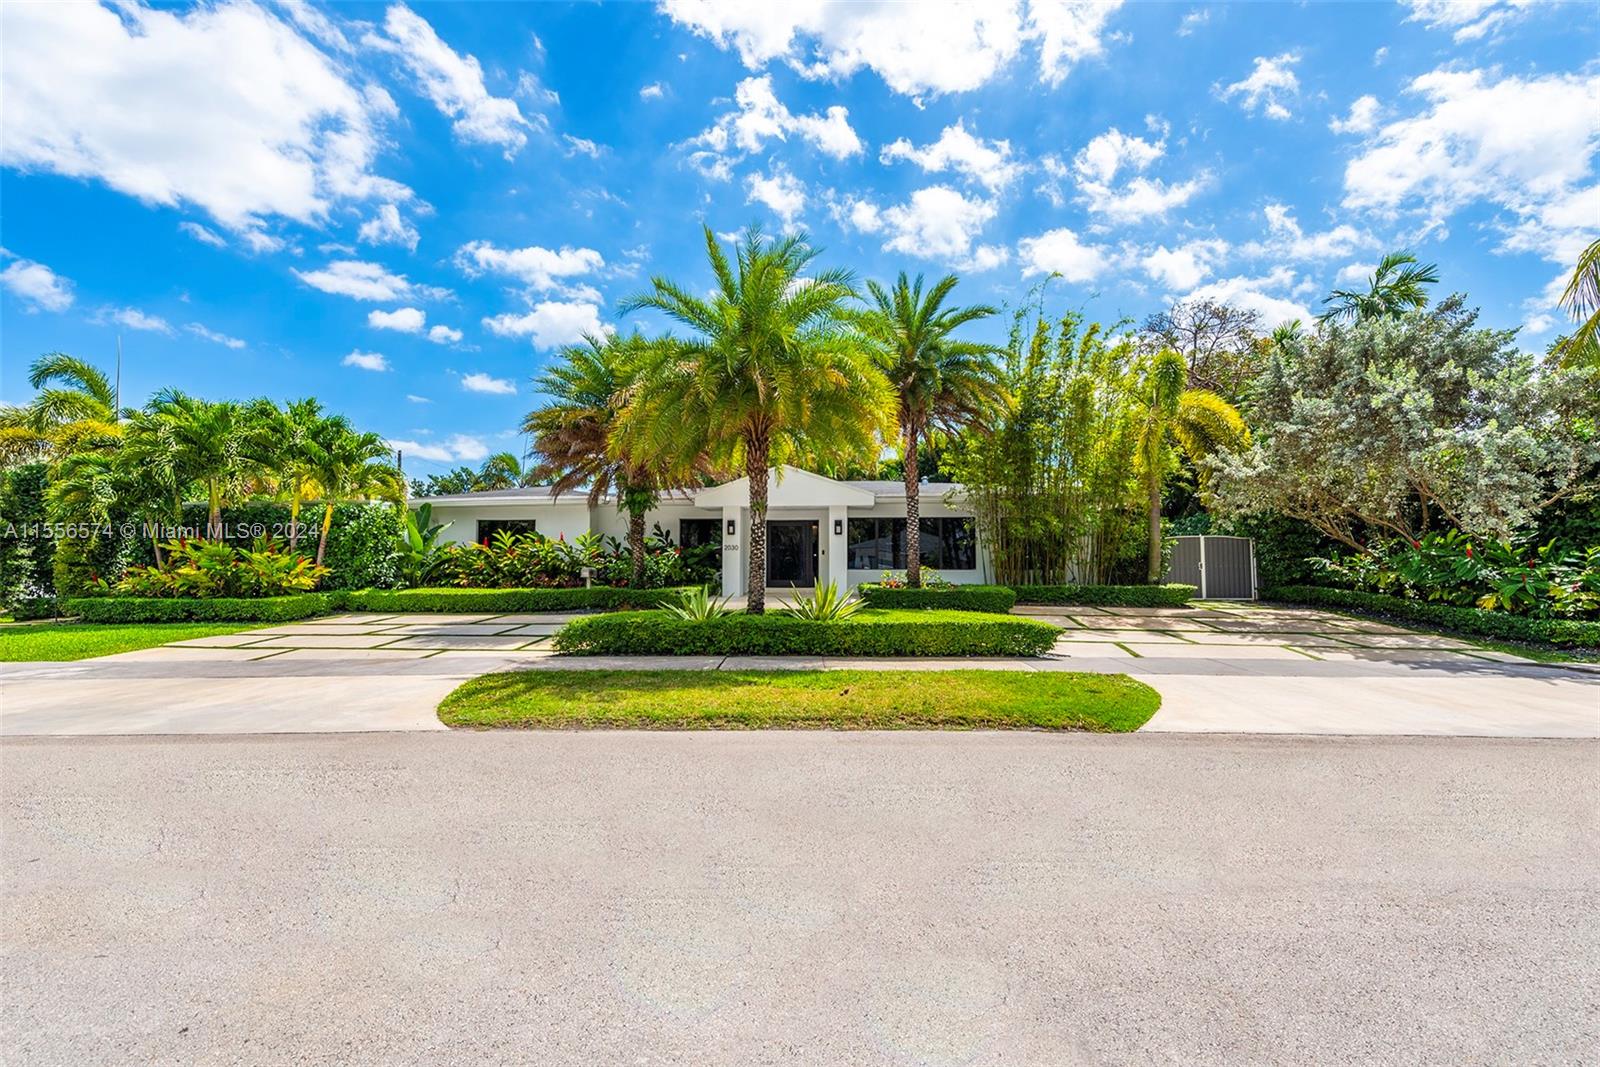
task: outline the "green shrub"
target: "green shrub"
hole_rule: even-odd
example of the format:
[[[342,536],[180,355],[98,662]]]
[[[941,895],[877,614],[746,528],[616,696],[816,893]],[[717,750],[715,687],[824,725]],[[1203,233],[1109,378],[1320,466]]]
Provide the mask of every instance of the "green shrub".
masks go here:
[[[296,595],[247,599],[226,598],[192,599],[106,596],[70,599],[66,603],[66,614],[79,616],[84,622],[97,623],[187,622],[192,621],[237,622],[275,622],[295,620],[326,613],[329,609],[329,599],[325,594],[306,593]]]
[[[554,645],[561,652],[597,655],[784,655],[952,657],[973,656],[1039,656],[1052,648],[1059,629],[1036,620],[965,612],[896,611],[868,610],[843,621],[822,622],[775,614],[754,616],[741,613],[703,621],[678,620],[663,612],[623,612],[576,620],[556,634]]]
[[[1015,594],[1017,603],[1035,605],[1092,605],[1138,607],[1182,607],[1196,594],[1196,587],[1182,584],[1156,585],[1021,585],[1011,587]]]
[[[939,588],[894,588],[875,583],[866,583],[858,587],[858,592],[870,607],[906,609],[939,609],[1003,614],[1009,611],[1017,599],[1016,593],[1008,587],[993,585],[952,585]]]
[[[10,608],[13,621],[30,621],[53,618],[57,615],[59,607],[58,599],[52,596],[33,596],[15,599]]]
[[[1407,599],[1379,594],[1312,586],[1285,586],[1267,590],[1265,599],[1370,613],[1434,626],[1467,634],[1510,640],[1536,642],[1571,648],[1600,648],[1600,622],[1533,618],[1494,611]]]
[[[211,599],[216,598],[242,599],[285,596],[310,591],[329,574],[328,567],[314,565],[308,556],[288,553],[282,544],[260,536],[249,549],[198,539],[168,542],[161,547],[166,555],[161,566],[131,566],[113,587],[101,582],[98,589],[125,596]]]
[[[666,602],[678,602],[684,590],[676,588],[644,590],[596,586],[591,588],[520,588],[506,589],[422,588],[402,590],[351,590],[338,597],[335,606],[342,610],[369,612],[527,613],[535,612],[607,611],[628,608],[652,608]]]

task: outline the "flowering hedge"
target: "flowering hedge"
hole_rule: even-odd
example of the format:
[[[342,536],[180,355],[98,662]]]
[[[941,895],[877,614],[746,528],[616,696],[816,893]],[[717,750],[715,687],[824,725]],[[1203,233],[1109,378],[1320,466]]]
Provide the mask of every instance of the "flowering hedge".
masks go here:
[[[590,533],[582,534],[570,542],[562,538],[552,539],[537,533],[500,531],[486,544],[449,544],[438,547],[424,570],[424,583],[429,586],[489,589],[574,588],[585,585],[584,570],[589,569],[596,585],[629,586],[632,575],[632,555],[617,540]],[[640,587],[657,588],[713,583],[721,574],[707,560],[709,553],[703,549],[683,551],[664,536],[648,537]]]

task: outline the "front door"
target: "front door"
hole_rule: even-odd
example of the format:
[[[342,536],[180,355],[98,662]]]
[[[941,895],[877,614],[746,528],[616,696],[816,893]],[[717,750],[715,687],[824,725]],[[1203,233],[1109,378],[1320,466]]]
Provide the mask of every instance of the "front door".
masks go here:
[[[818,558],[817,551],[818,523],[814,521],[769,521],[767,525],[767,581],[769,586],[811,587],[815,584]]]

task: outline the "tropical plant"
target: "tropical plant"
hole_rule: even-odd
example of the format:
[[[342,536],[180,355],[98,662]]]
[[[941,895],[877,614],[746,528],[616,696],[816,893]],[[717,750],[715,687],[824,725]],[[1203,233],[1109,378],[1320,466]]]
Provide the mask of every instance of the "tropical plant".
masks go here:
[[[703,621],[721,617],[732,613],[730,598],[714,598],[706,585],[682,590],[678,603],[663,603],[660,609],[675,618],[691,621]]]
[[[907,581],[912,588],[921,586],[919,448],[934,432],[953,435],[973,426],[982,427],[1004,409],[1006,399],[995,357],[1001,351],[993,345],[955,339],[954,333],[964,326],[997,313],[990,306],[944,307],[944,303],[959,281],[954,274],[944,276],[924,295],[921,274],[913,282],[901,271],[891,292],[871,280],[867,284],[872,306],[851,319],[896,396],[902,449],[906,508],[906,545]]]
[[[1249,445],[1249,433],[1240,414],[1231,404],[1213,392],[1186,388],[1187,368],[1182,356],[1168,349],[1148,360],[1134,391],[1138,468],[1148,511],[1147,582],[1157,584],[1162,576],[1161,512],[1163,486],[1174,467],[1179,451],[1193,462],[1205,480],[1204,460],[1224,450],[1236,450]]]
[[[315,458],[314,477],[321,489],[324,512],[320,526],[316,562],[320,565],[324,558],[335,505],[346,500],[379,498],[399,502],[401,498],[401,481],[398,470],[386,462],[392,455],[388,445],[375,433],[355,431],[341,416],[324,420],[318,425]]]
[[[623,302],[624,310],[655,310],[689,331],[689,336],[644,346],[640,372],[618,429],[622,447],[635,455],[670,457],[681,468],[693,457],[704,456],[715,468],[742,470],[749,484],[748,612],[757,615],[765,611],[768,469],[798,457],[839,458],[871,455],[893,426],[893,400],[885,379],[852,332],[845,330],[846,303],[856,296],[848,270],[812,270],[818,252],[801,233],[768,240],[756,226],[746,231],[730,259],[709,227],[704,228],[704,243],[716,284],[709,298],[664,277],[653,278],[651,290]]]
[[[207,539],[220,540],[223,536],[221,513],[223,505],[242,496],[250,466],[249,448],[252,425],[244,407],[235,402],[202,400],[175,389],[163,389],[155,394],[147,406],[149,413],[166,424],[172,440],[176,467],[184,483],[194,483],[204,488],[208,506]]]
[[[400,565],[402,579],[409,585],[420,584],[441,547],[438,539],[452,523],[435,524],[432,520],[432,505],[424,502],[415,509],[402,509],[402,524],[400,542]]]
[[[1324,301],[1329,308],[1317,317],[1319,322],[1347,322],[1397,316],[1405,312],[1424,309],[1428,303],[1427,287],[1435,284],[1440,280],[1436,264],[1421,264],[1413,253],[1401,251],[1388,253],[1382,257],[1369,279],[1365,290],[1349,289],[1334,289]]]
[[[501,452],[488,456],[477,473],[473,486],[473,490],[503,490],[536,484],[535,472],[537,468],[530,466],[525,468],[521,459],[511,452]]]
[[[797,597],[793,605],[785,609],[785,613],[798,618],[814,621],[838,621],[851,617],[866,605],[854,592],[841,595],[835,582],[831,582],[817,589],[812,597]]]
[[[300,532],[299,516],[304,502],[317,494],[316,472],[322,459],[321,442],[326,435],[325,424],[329,419],[316,399],[309,398],[293,401],[282,408],[264,398],[252,402],[249,408],[249,448],[251,456],[257,465],[270,471],[280,494],[287,493],[290,502],[289,551],[296,549]]]
[[[224,543],[195,539],[165,543],[166,559],[165,565],[131,567],[116,584],[100,583],[102,590],[126,596],[147,597],[207,598],[230,597],[253,598],[280,596],[312,590],[329,573],[328,568],[315,564],[269,538],[258,538],[250,548],[236,548]]]
[[[59,459],[81,448],[86,439],[115,435],[118,417],[115,388],[102,371],[80,358],[54,351],[41,357],[30,366],[28,382],[38,392],[26,406],[0,406],[0,466],[42,458]]]
[[[1581,254],[1561,298],[1560,304],[1579,324],[1576,331],[1561,342],[1557,350],[1559,361],[1566,366],[1600,366],[1600,239],[1595,239]]]

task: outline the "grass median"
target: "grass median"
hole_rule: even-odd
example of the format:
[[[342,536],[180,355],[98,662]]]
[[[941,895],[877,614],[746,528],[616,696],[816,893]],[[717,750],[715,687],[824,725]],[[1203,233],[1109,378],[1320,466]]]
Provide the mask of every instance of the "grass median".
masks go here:
[[[1159,707],[1160,696],[1151,688],[1124,675],[980,670],[922,671],[688,671],[538,670],[491,674],[468,681],[445,698],[438,711],[442,721],[451,727],[573,729],[1029,729],[1128,732],[1144,724]]]
[[[263,624],[217,623],[146,623],[130,624],[40,623],[0,627],[0,662],[47,661],[72,661],[155,647],[171,642],[233,633],[260,628]]]

